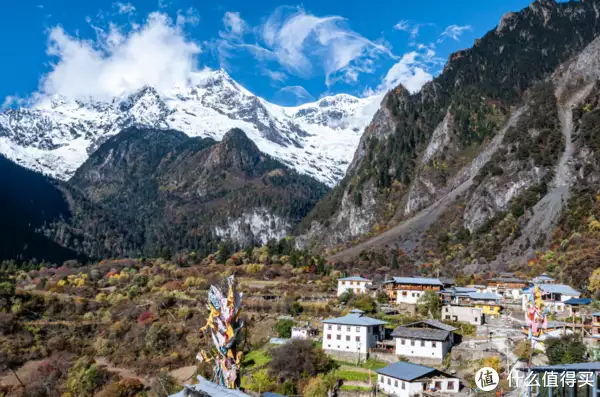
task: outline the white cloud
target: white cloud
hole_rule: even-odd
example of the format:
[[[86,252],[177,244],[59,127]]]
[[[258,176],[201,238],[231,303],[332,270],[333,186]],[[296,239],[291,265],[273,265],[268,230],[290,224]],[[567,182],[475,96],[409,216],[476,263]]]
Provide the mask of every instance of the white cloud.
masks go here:
[[[442,58],[437,57],[434,50],[425,46],[421,46],[422,52],[414,51],[404,54],[400,60],[390,68],[380,85],[374,90],[369,88],[362,94],[368,96],[383,93],[401,84],[411,92],[418,92],[425,84],[433,79],[433,75],[432,70],[445,62]]]
[[[129,14],[127,15],[134,13],[136,9],[131,3],[127,3],[117,2],[112,5],[117,8],[119,13],[122,14]]]
[[[243,35],[246,29],[246,23],[241,17],[239,12],[225,12],[223,19],[223,23],[227,33],[234,36],[238,36],[238,37]]]
[[[109,100],[115,96],[132,92],[146,85],[150,85],[161,91],[187,82],[191,73],[197,69],[196,57],[200,52],[200,46],[187,40],[183,33],[181,25],[174,24],[166,15],[159,13],[152,13],[141,27],[124,33],[112,24],[109,31],[98,34],[95,41],[81,39],[67,34],[61,26],[52,28],[49,35],[48,54],[56,58],[51,70],[41,81],[39,96],[60,94],[73,99],[84,99]]]
[[[441,43],[446,38],[452,38],[452,39],[457,41],[459,40],[461,35],[466,31],[471,31],[472,27],[469,25],[462,26],[456,25],[449,25],[440,36],[439,40],[438,38],[438,43]]]

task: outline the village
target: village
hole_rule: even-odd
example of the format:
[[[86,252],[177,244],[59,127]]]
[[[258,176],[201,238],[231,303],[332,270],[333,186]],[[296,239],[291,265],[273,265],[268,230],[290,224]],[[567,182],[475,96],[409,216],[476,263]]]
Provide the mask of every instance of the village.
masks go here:
[[[338,396],[466,396],[481,392],[475,376],[481,367],[492,367],[499,375],[494,390],[495,395],[530,396],[541,392],[541,388],[523,381],[529,373],[541,377],[548,372],[565,373],[572,371],[577,380],[581,373],[592,373],[587,390],[581,389],[574,394],[566,385],[556,387],[558,395],[598,396],[598,376],[600,372],[600,314],[597,304],[570,286],[561,284],[544,273],[527,281],[510,273],[502,273],[481,284],[458,286],[451,279],[420,277],[390,277],[378,282],[358,275],[338,278],[336,296],[344,308],[342,316],[331,318],[313,319],[303,324],[293,321],[289,338],[271,337],[270,345],[282,345],[298,340],[312,340],[328,355],[343,364],[341,387]],[[589,356],[586,362],[549,366],[545,351],[547,342],[569,336],[579,337],[587,347]],[[528,307],[535,300],[534,288],[539,289],[548,318],[539,328],[527,322]],[[369,313],[351,305],[363,301],[368,297],[377,304]],[[209,382],[201,382],[188,390],[213,390]],[[258,395],[251,391],[234,395]],[[553,387],[544,389],[552,397]],[[275,393],[264,393],[265,396],[283,396]]]

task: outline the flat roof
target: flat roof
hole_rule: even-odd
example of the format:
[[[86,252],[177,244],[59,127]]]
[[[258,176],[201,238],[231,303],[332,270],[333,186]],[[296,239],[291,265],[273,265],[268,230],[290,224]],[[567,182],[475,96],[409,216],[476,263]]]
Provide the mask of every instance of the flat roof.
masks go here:
[[[493,300],[498,301],[502,299],[502,297],[501,296],[497,294],[484,292],[485,293],[475,292],[471,292],[473,293],[468,293],[467,295],[470,299],[477,300]]]

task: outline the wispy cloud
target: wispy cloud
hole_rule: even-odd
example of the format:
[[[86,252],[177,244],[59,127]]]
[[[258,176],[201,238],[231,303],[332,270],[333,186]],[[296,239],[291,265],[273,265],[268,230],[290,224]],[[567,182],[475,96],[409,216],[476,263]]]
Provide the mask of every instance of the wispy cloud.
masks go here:
[[[282,88],[275,93],[274,98],[278,103],[283,104],[289,106],[295,106],[304,103],[310,102],[316,100],[304,87],[296,85],[297,86],[287,86]]]
[[[278,71],[267,69],[263,69],[262,72],[263,75],[269,77],[269,79],[273,82],[283,82],[288,79],[287,78],[288,76],[284,73],[280,71]]]
[[[118,10],[119,14],[125,14],[129,15],[135,12],[136,8],[130,3],[115,2],[113,5]]]
[[[438,39],[438,43],[443,42],[446,38],[450,38],[456,41],[458,41],[463,33],[466,31],[471,31],[472,27],[469,25],[459,26],[461,25],[449,25],[442,33]]]
[[[384,43],[370,40],[349,28],[347,20],[340,16],[332,16],[320,17],[313,15],[298,7],[279,7],[266,20],[262,25],[253,28],[254,36],[252,42],[239,41],[239,37],[225,37],[218,45],[220,54],[229,57],[236,55],[234,49],[246,50],[259,60],[268,63],[276,62],[285,72],[307,79],[319,73],[325,74],[325,82],[328,87],[339,80],[349,82],[356,81],[360,74],[372,72],[374,60],[381,56],[395,57]],[[223,21],[232,26],[231,18]],[[237,15],[241,23],[247,24]]]
[[[394,26],[394,30],[403,31],[409,33],[411,39],[415,39],[419,34],[422,27],[436,26],[432,23],[416,23],[411,21],[405,20],[401,20]]]

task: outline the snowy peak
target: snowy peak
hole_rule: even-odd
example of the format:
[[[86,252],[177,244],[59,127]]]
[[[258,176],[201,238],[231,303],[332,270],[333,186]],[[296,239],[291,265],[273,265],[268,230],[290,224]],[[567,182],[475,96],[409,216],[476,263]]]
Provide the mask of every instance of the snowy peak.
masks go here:
[[[226,132],[234,128],[240,128],[261,151],[271,155],[300,172],[311,176],[331,186],[342,178],[356,148],[363,129],[370,121],[379,104],[379,98],[358,98],[344,94],[325,97],[316,102],[294,107],[278,106],[254,95],[235,81],[226,71],[201,71],[194,74],[187,85],[175,87],[168,92],[158,92],[154,87],[145,86],[133,93],[115,98],[108,102],[72,100],[60,95],[44,98],[31,108],[9,109],[0,113],[0,153],[24,166],[61,179],[69,179],[88,156],[110,137],[129,127],[137,127],[180,130],[189,136],[207,137],[221,140]]]

